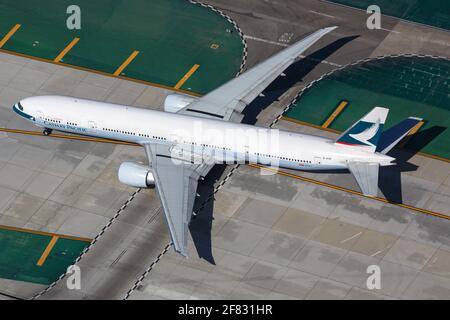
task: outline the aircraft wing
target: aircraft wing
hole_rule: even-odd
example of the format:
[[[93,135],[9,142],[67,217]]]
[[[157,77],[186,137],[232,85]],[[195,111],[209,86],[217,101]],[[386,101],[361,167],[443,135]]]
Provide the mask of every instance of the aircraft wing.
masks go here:
[[[171,157],[171,151],[169,146],[152,143],[143,143],[150,164],[152,169],[160,199],[169,229],[172,241],[175,251],[187,257],[188,226],[192,215],[194,203],[197,192],[198,179],[207,174],[213,165],[204,163],[196,164],[189,160],[175,159],[176,163]]]
[[[237,119],[239,123],[242,119],[241,112],[274,80],[302,54],[306,50],[326,34],[338,27],[329,27],[317,31],[305,38],[290,46],[235,78],[231,80],[177,112],[178,113],[223,120],[227,121],[231,119],[233,113],[239,115]]]

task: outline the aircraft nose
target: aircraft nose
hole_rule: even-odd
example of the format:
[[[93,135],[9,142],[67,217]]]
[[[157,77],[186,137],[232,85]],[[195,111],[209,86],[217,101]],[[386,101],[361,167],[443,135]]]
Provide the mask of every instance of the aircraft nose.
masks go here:
[[[23,107],[21,103],[21,101],[20,101],[16,102],[16,103],[13,107],[17,108],[18,110],[23,111]]]
[[[24,110],[24,106],[23,105],[22,100],[13,105],[13,111],[19,115],[20,116],[33,121],[34,119],[34,117],[30,114],[29,110]]]

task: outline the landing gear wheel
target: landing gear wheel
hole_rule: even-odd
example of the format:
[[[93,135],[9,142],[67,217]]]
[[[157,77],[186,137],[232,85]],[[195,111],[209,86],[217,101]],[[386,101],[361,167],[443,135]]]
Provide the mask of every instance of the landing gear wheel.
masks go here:
[[[47,128],[43,130],[43,134],[46,136],[47,136],[52,133],[52,129],[47,129]]]

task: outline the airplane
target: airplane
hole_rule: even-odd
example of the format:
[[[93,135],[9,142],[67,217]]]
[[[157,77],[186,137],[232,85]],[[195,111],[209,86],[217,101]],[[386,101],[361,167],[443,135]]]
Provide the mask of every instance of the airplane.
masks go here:
[[[384,135],[382,131],[389,109],[376,107],[342,134],[336,140],[282,130],[265,128],[241,123],[243,118],[242,111],[274,80],[306,50],[336,27],[327,27],[319,30],[290,46],[202,97],[194,97],[177,93],[169,94],[164,101],[164,111],[152,110],[64,96],[39,96],[24,98],[12,106],[15,113],[42,128],[45,135],[49,135],[53,130],[108,139],[132,142],[143,146],[149,163],[122,162],[118,170],[119,181],[133,187],[146,188],[156,187],[164,212],[175,252],[187,257],[188,227],[191,218],[199,180],[204,178],[216,163],[252,163],[297,170],[350,170],[365,196],[377,196],[379,167],[394,165],[396,160],[386,154],[422,119],[410,117],[388,130],[390,134]]]

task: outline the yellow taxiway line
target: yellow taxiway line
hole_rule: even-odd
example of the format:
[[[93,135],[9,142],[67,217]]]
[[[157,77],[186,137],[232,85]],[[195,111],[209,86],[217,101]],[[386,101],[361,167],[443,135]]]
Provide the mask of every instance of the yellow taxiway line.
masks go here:
[[[333,112],[329,117],[322,125],[321,127],[324,128],[328,128],[329,126],[344,109],[348,104],[348,101],[346,100],[342,100]]]
[[[133,51],[133,52],[122,64],[113,74],[115,76],[119,76],[122,72],[135,58],[139,53],[139,51]]]
[[[53,61],[57,63],[64,58],[64,57],[77,43],[77,42],[81,39],[76,37],[65,47]]]
[[[282,115],[281,119],[287,121],[301,125],[302,125],[315,128],[318,129],[323,130],[334,133],[340,133],[340,132],[334,129],[330,128],[327,127],[327,128],[317,125],[309,123],[299,120],[283,116]]]
[[[10,31],[6,34],[0,42],[0,48],[4,46],[4,45],[12,36],[21,26],[20,24],[16,24],[16,25],[12,27]]]
[[[250,167],[276,172],[277,174],[308,182],[346,192],[355,195],[394,205],[429,215],[445,219],[450,220],[450,216],[424,209],[401,203],[390,201],[384,198],[376,197],[372,197],[364,195],[360,192],[346,188],[334,185],[308,178],[286,172],[263,166],[254,164],[249,164]],[[65,135],[52,134],[48,137],[53,137],[60,138],[78,140],[85,140],[97,142],[117,144],[137,146],[141,146],[140,145],[123,141],[119,141],[86,137]],[[45,136],[40,132],[20,130],[0,128],[0,132],[8,132],[24,134]]]
[[[348,193],[366,198],[373,199],[382,202],[387,203],[408,209],[414,211],[433,216],[445,219],[450,220],[450,216],[428,210],[401,203],[390,201],[384,198],[377,197],[373,197],[365,195],[360,192],[346,188],[338,186],[312,179],[289,173],[289,172],[278,170],[272,168],[259,165],[249,164],[248,166],[255,168],[274,172],[280,175],[292,178],[303,181],[312,183],[330,188]]]
[[[53,236],[50,241],[37,263],[37,266],[42,266],[45,262],[48,256],[59,238],[58,236]]]
[[[35,234],[40,235],[49,236],[53,237],[56,236],[60,238],[79,241],[91,242],[92,240],[93,239],[79,237],[64,235],[54,233],[35,230],[22,228],[0,225],[0,230],[7,230],[21,232]]]
[[[194,64],[191,68],[178,82],[174,87],[176,89],[180,89],[181,87],[192,75],[200,66],[199,64]]]
[[[49,134],[48,136],[50,137],[66,139],[74,140],[89,141],[104,143],[118,144],[122,145],[126,145],[139,146],[139,145],[134,143],[123,141],[105,139],[101,139],[97,138],[81,136],[77,136],[61,134]],[[45,136],[42,132],[38,131],[31,131],[14,129],[4,128],[0,128],[0,132],[15,133],[21,134],[41,136]]]
[[[47,63],[56,64],[62,66],[93,73],[105,76],[112,77],[116,77],[125,80],[133,82],[170,90],[197,97],[203,96],[202,94],[186,90],[180,89],[176,89],[171,86],[159,84],[143,80],[126,77],[126,76],[116,75],[98,70],[92,69],[85,67],[73,65],[61,62],[56,63],[52,60],[47,59],[33,56],[8,50],[0,48],[0,52],[16,56]]]
[[[282,116],[281,119],[290,122],[310,127],[338,134],[342,133],[341,132],[337,130],[329,128],[324,128],[324,127],[305,122],[291,118]],[[450,163],[450,159],[434,155],[427,153],[421,152],[417,152],[416,154],[429,158],[445,162]]]

